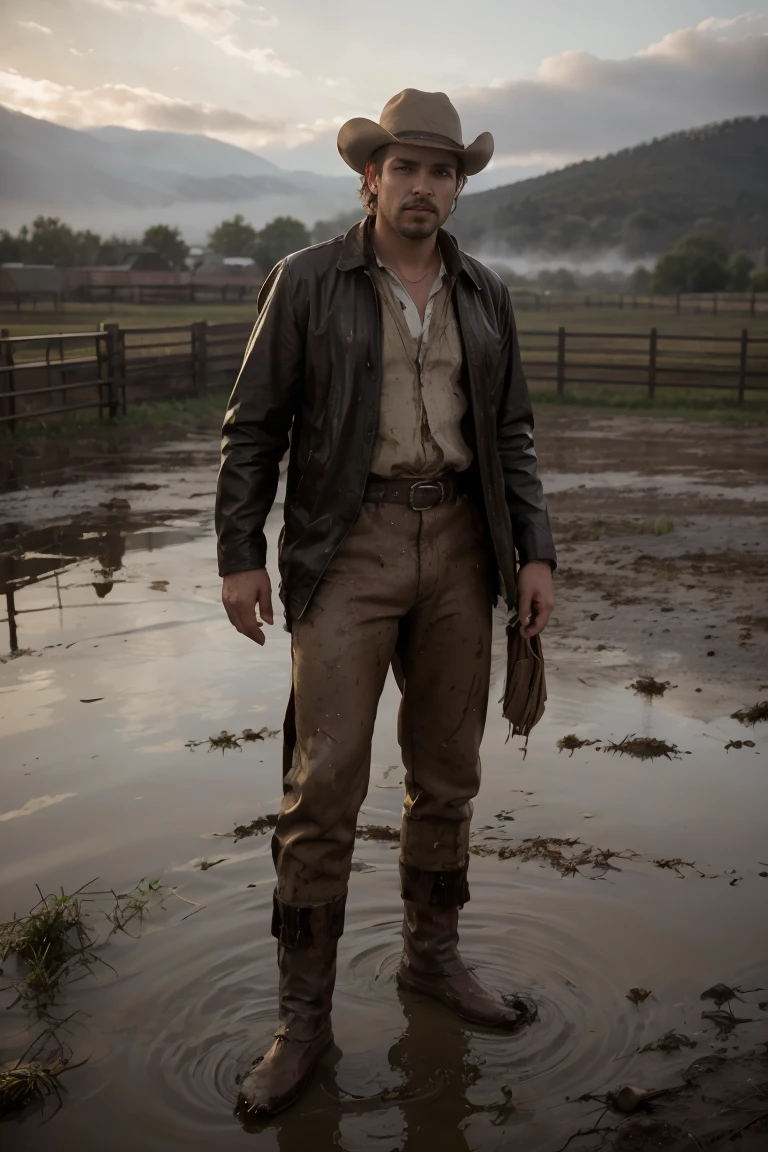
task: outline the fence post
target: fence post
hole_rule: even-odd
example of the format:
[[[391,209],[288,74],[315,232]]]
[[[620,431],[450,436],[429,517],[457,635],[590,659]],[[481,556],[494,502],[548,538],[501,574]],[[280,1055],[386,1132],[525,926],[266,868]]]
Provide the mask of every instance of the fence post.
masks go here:
[[[713,295],[713,303],[712,314],[715,315],[717,314],[717,294],[716,291]]]
[[[676,295],[676,314],[679,315],[681,310],[681,294],[679,291]]]
[[[753,290],[751,294],[750,301],[750,307],[749,314],[751,318],[755,318],[756,308],[756,292]]]
[[[748,355],[748,331],[745,327],[741,333],[738,390],[738,404],[742,406],[745,396],[747,369]]]
[[[13,654],[18,651],[18,645],[16,619],[15,601],[14,590],[10,589],[6,591],[6,599],[7,615],[9,630],[9,642],[10,650]]]
[[[655,396],[656,376],[657,336],[657,330],[654,326],[650,331],[649,352],[648,377],[648,396],[649,400],[653,400]]]
[[[558,396],[563,396],[565,387],[565,362],[566,330],[562,326],[558,329],[556,390]]]
[[[4,390],[8,392],[7,403],[8,414],[10,418],[8,423],[11,433],[15,432],[16,424],[15,418],[16,414],[15,383],[14,372],[10,371],[4,375],[5,385]],[[10,334],[9,329],[3,328],[0,332],[0,336],[5,342],[3,348],[3,362],[6,367],[12,369],[14,365],[13,347],[9,341]]]
[[[192,327],[193,380],[193,386],[195,393],[206,390],[208,385],[207,327],[207,321],[193,322]]]
[[[120,331],[118,323],[102,323],[101,328],[106,333],[108,376],[108,395],[109,415],[110,419],[114,418],[118,413],[120,389],[123,391],[123,413],[127,408],[125,385],[125,347],[124,336]]]

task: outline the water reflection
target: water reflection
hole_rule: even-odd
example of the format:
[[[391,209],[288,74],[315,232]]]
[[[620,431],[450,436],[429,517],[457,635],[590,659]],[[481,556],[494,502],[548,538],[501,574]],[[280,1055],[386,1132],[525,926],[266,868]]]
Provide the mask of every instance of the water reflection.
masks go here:
[[[39,528],[23,528],[13,522],[0,525],[0,593],[5,597],[9,647],[12,654],[19,649],[19,618],[27,611],[45,611],[46,607],[26,608],[20,594],[29,587],[53,579],[55,600],[47,608],[65,610],[61,597],[60,578],[85,561],[95,562],[98,566],[92,573],[97,578],[89,582],[98,599],[102,600],[111,593],[116,582],[114,577],[124,566],[127,551],[141,550],[150,551],[191,541],[200,534],[201,529],[193,523],[187,528],[165,526],[166,512],[133,513],[127,501],[112,500],[89,515],[78,517],[68,522]]]

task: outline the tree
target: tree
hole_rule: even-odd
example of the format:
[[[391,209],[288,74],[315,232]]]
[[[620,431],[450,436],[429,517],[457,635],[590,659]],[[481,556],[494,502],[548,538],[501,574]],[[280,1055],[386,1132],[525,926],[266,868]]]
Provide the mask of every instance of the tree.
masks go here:
[[[306,247],[310,244],[310,235],[303,222],[291,217],[277,217],[263,228],[257,235],[252,255],[264,272],[272,269],[280,260],[291,253]]]
[[[753,291],[758,292],[768,292],[768,270],[760,270],[752,273],[751,282],[750,286]]]
[[[212,251],[224,257],[232,257],[253,256],[254,247],[257,239],[257,231],[238,213],[230,220],[224,220],[209,233],[208,243]]]
[[[560,292],[568,292],[577,290],[577,284],[573,274],[567,267],[561,267],[555,270],[544,269],[539,272],[537,278],[537,284],[538,288],[545,291]]]
[[[99,237],[90,231],[74,232],[71,227],[56,217],[38,216],[33,222],[31,229],[23,225],[15,239],[6,233],[4,237],[4,247],[15,250],[15,259],[24,263],[51,264],[61,267],[93,264],[101,242]]]
[[[628,290],[635,295],[647,295],[650,291],[652,274],[648,268],[643,265],[637,265],[628,278],[627,285]]]
[[[715,292],[727,289],[729,282],[728,254],[726,248],[715,235],[705,232],[691,232],[678,241],[672,251],[661,256],[655,267],[652,282],[652,291],[656,293],[693,292]]]
[[[751,274],[755,266],[747,253],[742,250],[734,254],[729,264],[730,281],[729,286],[731,290],[739,292],[749,291]]]
[[[184,270],[186,257],[189,253],[189,248],[178,228],[173,228],[164,224],[158,224],[147,228],[141,241],[143,245],[154,247],[174,270]]]

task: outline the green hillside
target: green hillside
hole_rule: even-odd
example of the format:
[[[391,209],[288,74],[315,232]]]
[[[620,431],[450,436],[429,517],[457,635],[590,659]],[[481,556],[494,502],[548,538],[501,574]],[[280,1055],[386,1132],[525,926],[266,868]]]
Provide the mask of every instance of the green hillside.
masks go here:
[[[663,252],[694,227],[716,233],[732,251],[742,248],[755,252],[768,245],[768,116],[733,120],[675,134],[598,159],[577,163],[554,172],[489,191],[464,195],[449,227],[475,252],[485,244],[538,253],[595,253],[603,249],[620,249],[630,258]]]

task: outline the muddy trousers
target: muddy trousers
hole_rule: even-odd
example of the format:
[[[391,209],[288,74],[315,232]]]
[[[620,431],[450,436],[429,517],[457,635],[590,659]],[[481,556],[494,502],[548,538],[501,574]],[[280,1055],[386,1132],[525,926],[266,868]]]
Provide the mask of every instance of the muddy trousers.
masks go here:
[[[403,898],[447,906],[462,905],[468,898],[466,875],[472,802],[480,783],[479,750],[486,718],[490,669],[492,582],[491,553],[482,519],[467,497],[459,495],[423,512],[388,502],[365,502],[353,528],[333,558],[306,612],[292,628],[293,694],[286,725],[284,797],[273,841],[278,905],[304,909],[343,899],[347,892],[358,814],[368,790],[373,730],[378,703],[390,666],[394,666],[402,692],[397,732],[405,771],[405,798],[401,834],[400,867]]]

